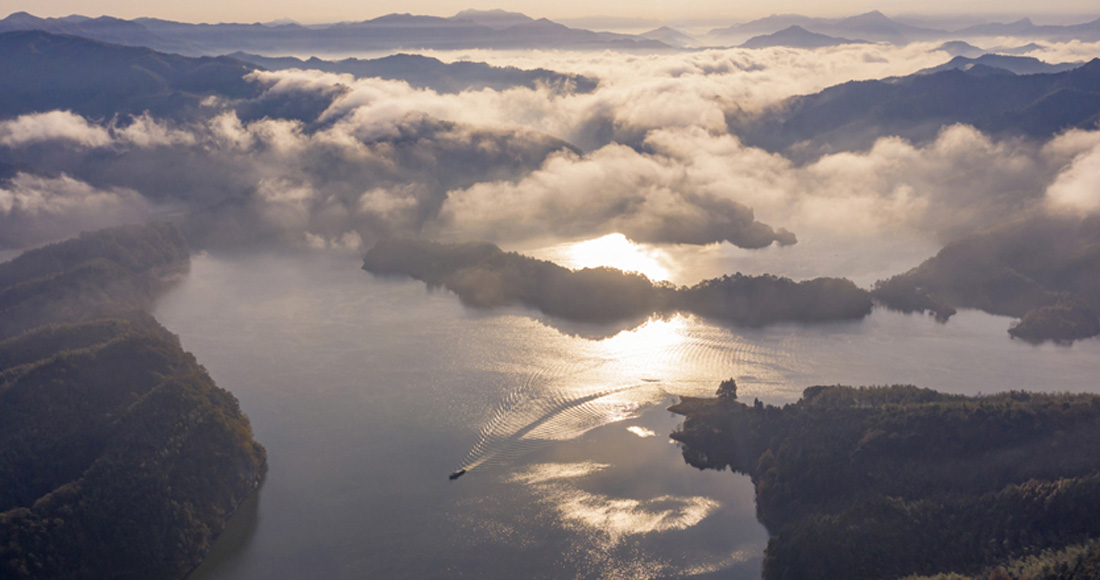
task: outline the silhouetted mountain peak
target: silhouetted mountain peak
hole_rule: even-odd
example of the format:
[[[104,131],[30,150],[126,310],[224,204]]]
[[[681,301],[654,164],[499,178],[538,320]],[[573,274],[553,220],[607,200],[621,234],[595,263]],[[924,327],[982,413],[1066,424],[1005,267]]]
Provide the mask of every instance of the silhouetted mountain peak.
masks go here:
[[[288,18],[281,18],[279,19],[273,20],[262,24],[269,27],[294,26],[300,26],[300,23],[292,19]]]
[[[46,25],[46,21],[27,12],[21,11],[12,14],[0,21],[0,29],[6,30],[10,30],[14,28],[31,27]]]
[[[946,52],[954,57],[978,57],[986,51],[978,47],[964,41],[955,40],[946,42],[939,46],[935,50]]]
[[[1091,75],[1100,75],[1100,58],[1094,58],[1077,69],[1081,73]]]
[[[869,30],[894,32],[906,29],[913,28],[891,19],[877,10],[842,19],[837,24],[838,28],[848,30]]]
[[[639,35],[640,37],[659,41],[668,44],[681,47],[693,44],[697,41],[695,38],[685,33],[667,26],[664,26],[645,32]]]
[[[962,68],[956,69],[974,76],[1012,76],[1016,74],[1009,70],[985,64],[977,63],[971,63]]]
[[[783,46],[795,48],[817,48],[847,44],[861,43],[861,41],[840,38],[812,32],[798,25],[792,25],[772,34],[753,37],[740,46],[747,48],[763,48],[777,46]]]
[[[469,21],[498,30],[533,21],[532,18],[522,13],[508,11],[501,9],[481,10],[470,9],[462,11],[450,18],[453,20],[464,20]]]
[[[847,22],[876,23],[896,23],[894,21],[878,10],[875,10],[846,18],[842,21]]]
[[[514,25],[504,29],[512,32],[519,31],[538,32],[542,33],[551,32],[561,32],[572,31],[573,29],[561,24],[545,18],[539,18],[539,19]]]
[[[391,23],[412,22],[416,22],[419,18],[409,13],[390,13],[370,20],[367,22],[380,23]]]
[[[389,27],[399,27],[403,26],[416,27],[438,26],[451,27],[463,24],[463,22],[440,17],[423,15],[416,15],[408,13],[393,13],[360,23],[369,26],[376,26],[383,25]]]
[[[922,70],[917,74],[931,74],[953,69],[968,71],[979,65],[998,69],[1021,75],[1064,72],[1082,66],[1080,62],[1072,63],[1050,64],[1033,57],[1027,57],[996,54],[985,54],[975,58],[959,56],[940,66]]]

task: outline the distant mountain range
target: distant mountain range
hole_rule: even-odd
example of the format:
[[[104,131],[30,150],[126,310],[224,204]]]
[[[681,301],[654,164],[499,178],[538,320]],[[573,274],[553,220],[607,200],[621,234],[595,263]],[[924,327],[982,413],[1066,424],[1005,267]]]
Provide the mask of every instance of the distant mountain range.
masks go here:
[[[227,56],[271,70],[308,69],[353,75],[359,78],[378,78],[404,81],[417,88],[427,88],[442,93],[451,93],[488,88],[499,90],[520,86],[532,88],[544,86],[569,92],[587,93],[595,89],[598,84],[596,80],[579,75],[560,73],[544,69],[525,70],[514,67],[498,67],[478,62],[461,61],[447,64],[435,58],[411,54],[399,54],[368,60],[351,58],[340,60],[325,60],[314,57],[307,60],[290,57],[266,57],[249,53],[236,52]]]
[[[109,17],[90,18],[82,16],[58,18],[40,18],[24,12],[15,13],[0,21],[0,32],[38,30],[58,34],[68,34],[122,45],[147,47],[162,51],[188,55],[214,55],[238,51],[285,54],[291,52],[318,54],[401,49],[531,48],[653,50],[672,50],[670,46],[658,40],[636,36],[570,28],[546,19],[533,19],[521,14],[501,11],[465,11],[449,18],[403,14],[392,14],[369,20],[308,27],[294,23],[274,24],[192,24],[149,18],[126,20]]]
[[[116,45],[79,37],[35,31],[0,32],[0,119],[60,109],[73,111],[90,118],[109,119],[117,115],[138,115],[145,111],[179,120],[204,114],[203,100],[214,95],[235,105],[241,118],[276,117],[310,121],[330,104],[336,94],[317,96],[318,102],[276,102],[278,95],[260,98],[264,87],[243,77],[256,70],[312,69],[410,82],[412,86],[447,92],[486,88],[503,89],[518,86],[545,86],[565,92],[587,92],[595,89],[597,82],[586,77],[541,69],[529,70],[470,62],[444,63],[436,59],[417,55],[400,54],[373,60],[347,59],[333,62],[319,59],[271,58],[244,53],[218,57],[187,57],[155,51],[148,48]]]
[[[866,41],[835,37],[811,32],[797,25],[793,25],[772,34],[756,36],[739,45],[744,48],[786,47],[811,49],[851,44],[857,44],[866,43]]]
[[[858,38],[868,41],[901,44],[917,41],[1006,36],[1022,37],[1034,39],[1095,41],[1100,40],[1100,18],[1086,23],[1071,25],[1034,25],[1028,18],[1007,24],[993,23],[975,25],[956,30],[947,30],[907,24],[890,18],[877,10],[845,18],[819,18],[788,14],[771,16],[748,22],[710,30],[705,36],[706,41],[715,44],[736,44],[754,36],[773,34],[796,25],[813,33],[845,38]]]
[[[999,74],[995,71],[1008,72],[1019,75],[1054,73],[1068,71],[1080,67],[1085,63],[1081,62],[1050,64],[1035,58],[1029,57],[994,54],[984,54],[975,58],[957,56],[945,64],[919,71],[917,74],[932,74],[948,70],[961,70],[968,71],[978,67],[988,67],[994,69],[993,74]]]
[[[964,122],[991,134],[1045,137],[1070,128],[1096,128],[1100,118],[1100,58],[1065,72],[1017,75],[1009,69],[1054,68],[1032,60],[1001,56],[984,60],[956,58],[946,70],[887,79],[843,83],[815,94],[791,98],[765,116],[731,120],[730,127],[745,143],[774,151],[787,151],[797,143],[803,151],[854,150],[868,148],[879,136],[894,135],[917,141],[932,140],[944,125]]]
[[[988,52],[983,49],[966,42],[956,40],[946,42],[939,46],[936,50],[942,51],[947,53],[954,57],[957,56],[969,57],[971,58],[980,56]]]
[[[656,29],[640,34],[641,37],[659,41],[671,46],[684,47],[695,45],[698,41],[694,37],[683,32],[666,26],[663,26]]]
[[[317,55],[389,50],[489,48],[494,49],[540,49],[660,51],[700,46],[792,47],[811,48],[844,44],[846,40],[903,44],[915,41],[972,39],[986,37],[1012,36],[1036,40],[1066,40],[1100,41],[1100,19],[1073,25],[1035,25],[1028,18],[1009,23],[983,23],[949,31],[895,20],[878,11],[842,18],[821,18],[784,14],[713,29],[699,39],[674,28],[661,27],[638,35],[593,31],[503,10],[464,10],[448,18],[408,14],[390,14],[369,20],[306,26],[287,20],[247,24],[238,23],[194,24],[150,18],[127,20],[105,16],[94,18],[76,15],[59,18],[40,18],[25,12],[17,12],[0,21],[0,32],[30,30],[74,35],[122,45],[150,47],[157,50],[193,56],[225,54],[238,51],[261,54],[295,53]]]
[[[934,29],[919,27],[898,22],[877,11],[840,19],[808,17],[799,15],[774,15],[761,19],[712,30],[707,34],[707,38],[717,41],[731,42],[748,37],[774,33],[792,26],[797,26],[809,31],[830,36],[845,37],[855,37],[869,41],[902,44],[914,41],[942,38],[947,32]]]
[[[1009,23],[993,23],[976,25],[957,31],[959,36],[974,37],[984,36],[991,37],[1006,36],[1040,38],[1063,40],[1100,40],[1100,18],[1086,23],[1071,25],[1035,25],[1028,17],[1017,21]]]
[[[158,52],[148,48],[115,45],[73,36],[56,35],[38,31],[0,33],[0,101],[0,118],[60,109],[73,111],[92,118],[110,118],[117,114],[139,114],[146,110],[158,116],[181,118],[197,112],[204,98],[215,95],[236,99],[257,97],[263,88],[242,78],[257,66],[227,57],[186,57]]]

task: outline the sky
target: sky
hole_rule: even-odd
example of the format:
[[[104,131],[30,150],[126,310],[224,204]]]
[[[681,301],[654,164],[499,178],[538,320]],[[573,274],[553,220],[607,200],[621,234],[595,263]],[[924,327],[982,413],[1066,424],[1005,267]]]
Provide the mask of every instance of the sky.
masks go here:
[[[589,0],[527,0],[507,2],[496,0],[376,0],[369,2],[354,0],[275,0],[236,2],[209,0],[152,3],[141,0],[0,0],[0,15],[23,10],[44,18],[78,14],[93,16],[108,15],[123,18],[148,16],[190,22],[265,22],[285,18],[307,23],[364,20],[394,12],[449,16],[467,8],[486,9],[498,8],[522,12],[534,17],[569,18],[601,16],[642,18],[672,21],[684,19],[712,18],[723,21],[749,20],[775,13],[793,13],[831,17],[852,15],[878,9],[888,15],[907,14],[967,14],[1034,15],[1037,10],[1033,0],[893,0],[889,2],[870,0],[836,0],[826,3],[809,0],[774,0],[768,3],[737,0],[605,0],[595,5]],[[1045,14],[1100,15],[1094,0],[1052,0],[1041,5]]]

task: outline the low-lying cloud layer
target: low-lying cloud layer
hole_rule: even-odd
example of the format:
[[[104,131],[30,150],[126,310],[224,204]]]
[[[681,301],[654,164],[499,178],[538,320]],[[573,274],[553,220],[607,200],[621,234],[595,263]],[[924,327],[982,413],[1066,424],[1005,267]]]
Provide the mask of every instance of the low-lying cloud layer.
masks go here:
[[[249,78],[267,90],[248,102],[210,99],[205,121],[183,124],[145,116],[96,122],[66,111],[26,115],[0,124],[0,246],[19,247],[75,233],[82,229],[159,215],[182,216],[197,246],[278,242],[319,247],[357,249],[387,235],[423,235],[453,240],[475,238],[519,243],[536,239],[575,239],[617,232],[642,242],[688,244],[722,242],[749,249],[829,238],[864,244],[887,235],[916,235],[943,243],[1040,207],[1089,212],[1100,208],[1100,135],[1076,130],[1046,142],[996,141],[968,126],[945,127],[934,141],[919,146],[885,134],[869,150],[833,153],[803,164],[744,144],[728,131],[727,116],[761,110],[783,98],[852,79],[907,74],[945,61],[945,55],[920,44],[901,47],[866,45],[809,51],[789,49],[708,51],[671,55],[481,52],[457,55],[506,65],[539,66],[600,78],[600,86],[590,93],[572,94],[545,88],[518,88],[441,94],[397,82],[310,71],[255,72]],[[1042,49],[1079,60],[1100,46],[1076,44]]]
[[[19,248],[67,237],[77,232],[98,229],[122,223],[144,222],[150,216],[150,205],[144,197],[132,190],[115,188],[99,189],[65,175],[53,178],[36,176],[20,173],[5,184],[0,184],[0,248]]]

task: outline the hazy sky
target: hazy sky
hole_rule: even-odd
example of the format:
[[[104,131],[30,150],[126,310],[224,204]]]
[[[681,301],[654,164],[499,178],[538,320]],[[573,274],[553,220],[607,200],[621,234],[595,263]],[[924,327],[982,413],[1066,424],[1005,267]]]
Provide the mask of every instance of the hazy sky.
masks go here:
[[[889,15],[904,13],[965,14],[985,13],[1030,15],[1039,10],[1032,0],[973,0],[965,2],[954,0],[835,0],[826,4],[810,0],[774,0],[768,3],[737,0],[607,0],[595,4],[588,0],[528,0],[505,2],[498,0],[380,0],[365,2],[358,0],[275,0],[236,2],[216,0],[195,0],[177,3],[152,3],[142,0],[0,0],[0,15],[23,10],[41,16],[62,16],[76,13],[90,16],[109,15],[126,18],[149,16],[185,21],[204,22],[230,21],[251,22],[289,18],[308,23],[367,19],[395,12],[448,16],[467,8],[489,9],[496,8],[523,12],[535,17],[568,18],[591,16],[639,17],[671,20],[710,17],[726,20],[752,19],[775,13],[797,13],[819,16],[844,16],[878,9]],[[1041,10],[1049,14],[1099,14],[1095,0],[1052,0],[1043,4]]]

